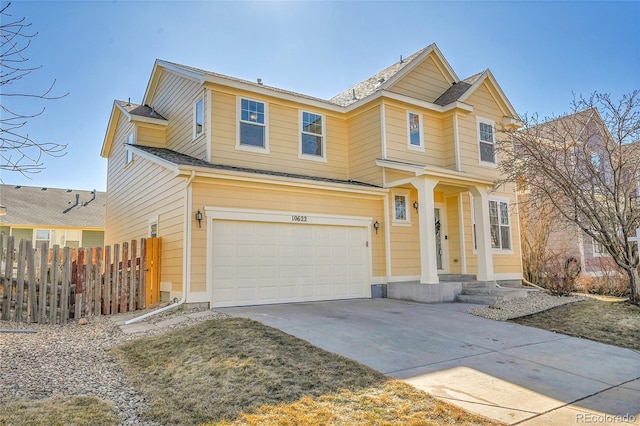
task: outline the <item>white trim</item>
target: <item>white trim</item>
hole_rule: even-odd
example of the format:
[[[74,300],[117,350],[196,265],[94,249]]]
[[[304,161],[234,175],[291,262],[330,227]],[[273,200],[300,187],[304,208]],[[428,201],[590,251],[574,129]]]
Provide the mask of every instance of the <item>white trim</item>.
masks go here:
[[[326,149],[327,145],[326,138],[326,115],[308,110],[303,109],[299,109],[299,143],[298,158],[300,159],[321,162],[327,162],[327,154]],[[321,137],[321,147],[322,155],[318,156],[318,155],[303,153],[302,137],[305,134]],[[321,117],[321,133],[320,135],[313,133],[304,131],[303,121],[304,113],[316,115]]]
[[[370,279],[371,285],[377,285],[386,284],[388,283],[387,278],[386,276],[372,276]]]
[[[460,260],[461,274],[467,274],[466,241],[464,229],[465,216],[464,215],[464,203],[462,199],[462,194],[464,193],[459,193],[458,196],[459,223],[460,247]],[[470,203],[471,211],[472,209],[472,204]]]
[[[206,154],[206,161],[212,162],[212,135],[213,131],[212,114],[213,109],[212,100],[212,91],[206,88],[205,89],[205,107],[206,105],[204,116],[205,116],[204,123],[206,129],[209,129],[209,131],[205,132]]]
[[[503,227],[500,220],[501,216],[500,203],[506,203],[508,211],[510,246],[508,249],[498,248],[491,247],[492,254],[497,255],[510,255],[514,254],[513,245],[513,221],[511,220],[512,212],[512,201],[510,198],[502,196],[488,196],[488,204],[492,201],[498,203],[498,224],[499,228]],[[488,217],[489,223],[489,229],[491,229],[491,221],[490,208]],[[500,238],[501,240],[502,233],[500,233]]]
[[[159,216],[157,215],[149,218],[148,219],[147,233],[147,237],[151,238],[152,237],[151,232],[152,225],[154,225],[155,223],[156,229],[156,237],[159,236]]]
[[[415,281],[419,282],[421,278],[419,275],[409,276],[397,275],[399,276],[389,276],[388,279],[388,283],[403,282],[410,282]]]
[[[234,208],[204,206],[205,214],[208,219],[207,223],[211,220],[216,219],[242,221],[250,221],[293,224],[308,225],[325,225],[344,226],[371,227],[373,222],[373,217],[335,215],[327,214],[310,213],[302,211],[296,212]]]
[[[406,118],[407,122],[407,145],[409,150],[417,151],[421,152],[425,152],[425,146],[423,126],[424,126],[423,118],[422,114],[411,110],[407,110]],[[413,145],[411,142],[411,116],[418,116],[418,129],[419,145]]]
[[[455,112],[453,115],[453,128],[454,148],[455,162],[457,171],[462,171],[461,161],[459,133],[458,115]]]
[[[200,139],[206,132],[206,124],[205,103],[204,99],[205,99],[204,93],[200,93],[192,102],[192,143],[193,143]],[[197,121],[197,107],[200,102],[202,103],[202,127],[200,133],[197,133],[196,127]]]
[[[391,228],[387,225],[391,223],[390,221],[390,212],[389,197],[385,196],[383,200],[384,214],[384,221],[382,225],[384,229],[385,258],[385,271],[387,279],[391,274],[392,265],[391,256],[391,247],[390,243],[391,239]]]
[[[412,226],[411,217],[411,211],[412,206],[410,198],[410,191],[407,189],[394,189],[391,191],[392,211],[392,225],[395,226],[399,225],[402,226]],[[405,219],[398,219],[396,212],[396,205],[395,200],[396,196],[404,197],[405,201]]]
[[[386,126],[386,108],[384,103],[382,102],[380,112],[381,136],[381,140],[382,158],[385,159],[387,158],[387,149]]]
[[[238,95],[236,98],[236,150],[246,151],[263,154],[270,154],[269,141],[269,104],[265,101]],[[264,130],[264,146],[262,147],[245,144],[241,144],[240,138],[241,136],[241,123],[258,126],[262,126]],[[259,123],[241,120],[242,108],[241,109],[242,100],[247,100],[247,101],[260,103],[264,105],[264,123]]]
[[[126,168],[131,164],[133,163],[134,159],[133,150],[129,149],[129,147],[135,145],[136,141],[136,126],[133,126],[133,128],[128,134],[127,139],[125,158],[125,168]]]
[[[483,117],[476,116],[476,135],[478,155],[478,160],[480,165],[488,167],[497,168],[498,165],[496,147],[495,122],[494,120],[482,118]],[[481,143],[488,144],[488,141],[482,141],[481,138],[480,126],[481,122],[483,124],[490,125],[492,129],[492,140],[494,162],[489,162],[482,159],[482,155],[480,147]]]

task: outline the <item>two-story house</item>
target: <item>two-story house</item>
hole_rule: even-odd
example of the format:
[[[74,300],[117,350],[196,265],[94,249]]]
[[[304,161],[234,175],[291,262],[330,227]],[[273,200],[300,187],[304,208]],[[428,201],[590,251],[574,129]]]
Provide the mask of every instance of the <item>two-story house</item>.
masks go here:
[[[435,44],[431,44],[329,100],[314,97],[166,61],[156,61],[141,105],[115,100],[101,153],[108,161],[106,243],[156,235],[162,238],[161,289],[166,296],[192,303],[208,303],[211,307],[372,297],[386,290],[390,297],[407,297],[422,301],[452,301],[460,288],[440,279],[447,274],[470,274],[482,281],[522,279],[515,186],[492,193],[493,183],[499,175],[495,147],[498,127],[518,127],[521,121],[489,69],[461,81]]]

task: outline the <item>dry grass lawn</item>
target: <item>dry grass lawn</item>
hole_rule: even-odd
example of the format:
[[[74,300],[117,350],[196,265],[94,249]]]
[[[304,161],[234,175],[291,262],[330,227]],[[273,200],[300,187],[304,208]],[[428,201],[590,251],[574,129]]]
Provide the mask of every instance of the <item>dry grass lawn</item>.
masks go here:
[[[19,401],[3,404],[0,413],[0,425],[23,426],[32,425],[65,426],[71,425],[78,426],[114,426],[119,424],[119,418],[114,412],[112,405],[95,397],[81,396],[56,396],[44,400],[32,401]]]
[[[148,417],[163,424],[180,425],[215,424],[295,425],[304,424],[316,425],[335,424],[483,425],[498,424],[435,399],[401,382],[388,379],[384,375],[346,358],[327,352],[299,339],[251,320],[236,318],[204,321],[191,327],[172,331],[163,335],[132,341],[113,349],[113,353],[120,359],[133,383],[144,393],[150,405]]]
[[[543,312],[511,320],[519,324],[541,328],[547,330],[618,346],[636,350],[640,350],[640,307],[629,303],[619,302],[617,303],[592,299],[582,301],[551,309]]]

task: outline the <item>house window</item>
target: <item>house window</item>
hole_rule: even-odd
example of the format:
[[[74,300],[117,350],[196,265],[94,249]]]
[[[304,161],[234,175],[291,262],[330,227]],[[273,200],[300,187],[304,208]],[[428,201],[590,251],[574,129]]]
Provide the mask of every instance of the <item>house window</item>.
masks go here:
[[[156,218],[154,219],[150,219],[148,225],[148,234],[149,238],[154,238],[158,237],[158,219]]]
[[[393,206],[394,212],[393,221],[395,222],[406,223],[410,222],[409,209],[409,192],[401,193],[393,193]]]
[[[410,149],[417,149],[424,150],[422,131],[422,116],[419,114],[411,112],[408,112],[408,145]]]
[[[239,107],[239,129],[238,148],[261,151],[268,151],[268,144],[266,122],[267,124],[267,107],[265,103],[258,101],[242,98],[240,98]]]
[[[35,247],[39,247],[41,244],[46,243],[50,243],[51,234],[51,230],[36,230],[35,233]]]
[[[492,248],[503,250],[511,250],[511,236],[509,216],[508,203],[504,201],[489,200],[489,213],[491,240]]]
[[[204,130],[204,101],[202,96],[194,102],[194,110],[193,133],[193,138],[194,140],[203,134]]]
[[[128,164],[132,162],[134,156],[132,151],[128,148],[126,148],[126,164]],[[134,133],[133,132],[129,134],[127,142],[128,145],[134,145],[135,141],[134,137]]]
[[[495,156],[495,151],[494,128],[493,122],[488,121],[484,120],[478,120],[479,142],[480,159],[482,163],[483,162],[495,164],[496,163]]]
[[[325,155],[324,123],[323,116],[318,114],[302,111],[301,124],[302,124],[301,135],[301,155],[316,157],[313,159],[323,159]]]

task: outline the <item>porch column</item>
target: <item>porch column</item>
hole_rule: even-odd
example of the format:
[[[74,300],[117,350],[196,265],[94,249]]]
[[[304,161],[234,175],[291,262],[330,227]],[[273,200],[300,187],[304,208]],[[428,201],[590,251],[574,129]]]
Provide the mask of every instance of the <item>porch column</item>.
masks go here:
[[[420,257],[421,271],[420,284],[438,284],[439,280],[437,272],[437,265],[436,242],[434,189],[438,182],[437,180],[422,177],[413,180],[412,185],[418,190],[419,209],[418,207],[419,223]]]
[[[490,224],[488,190],[484,187],[471,187],[470,191],[473,196],[473,206],[475,218],[476,229],[477,257],[478,266],[477,277],[478,281],[494,281],[493,262],[491,244]]]

